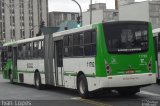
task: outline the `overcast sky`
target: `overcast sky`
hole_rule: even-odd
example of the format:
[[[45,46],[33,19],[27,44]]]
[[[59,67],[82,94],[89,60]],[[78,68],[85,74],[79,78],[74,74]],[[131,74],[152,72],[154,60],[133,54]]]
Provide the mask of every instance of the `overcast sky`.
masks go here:
[[[72,12],[79,12],[79,8],[77,4],[71,0],[48,0],[49,4],[49,12],[52,11],[57,11]],[[93,3],[106,3],[108,9],[114,9],[115,7],[115,3],[114,1],[116,0],[93,0]],[[90,0],[77,0],[78,2],[81,6],[82,7],[82,11],[85,11],[89,8]],[[136,2],[145,1],[147,0],[135,0]]]

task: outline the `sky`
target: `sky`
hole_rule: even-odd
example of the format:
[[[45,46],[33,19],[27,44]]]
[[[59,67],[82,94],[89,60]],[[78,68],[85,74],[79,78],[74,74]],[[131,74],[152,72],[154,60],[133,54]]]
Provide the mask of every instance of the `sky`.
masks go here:
[[[49,6],[49,12],[53,11],[57,11],[72,12],[78,12],[80,11],[78,5],[76,3],[71,0],[48,0]],[[93,5],[95,3],[106,3],[107,10],[108,9],[114,9],[115,7],[115,3],[114,1],[116,0],[92,0]],[[82,11],[85,11],[89,8],[90,0],[76,0],[81,6],[82,7]],[[145,1],[147,0],[134,0],[137,2]]]

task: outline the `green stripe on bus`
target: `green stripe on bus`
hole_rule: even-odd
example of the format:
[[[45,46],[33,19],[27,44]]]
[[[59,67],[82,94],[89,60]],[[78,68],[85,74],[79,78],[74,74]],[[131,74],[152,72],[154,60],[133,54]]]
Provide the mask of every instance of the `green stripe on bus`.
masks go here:
[[[77,76],[77,73],[64,73],[65,76]]]
[[[64,76],[77,76],[77,73],[64,73]],[[96,75],[94,74],[85,74],[86,77],[96,77]]]
[[[19,71],[17,72],[26,73],[34,73],[34,71]],[[46,72],[41,72],[39,73],[44,74]]]
[[[85,74],[86,77],[96,77],[96,75],[94,74]]]

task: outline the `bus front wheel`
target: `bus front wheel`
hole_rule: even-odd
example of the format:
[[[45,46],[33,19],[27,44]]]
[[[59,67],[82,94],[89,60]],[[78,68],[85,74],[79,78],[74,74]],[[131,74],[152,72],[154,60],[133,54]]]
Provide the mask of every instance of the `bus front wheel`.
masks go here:
[[[35,75],[34,79],[35,85],[36,88],[40,90],[41,88],[42,90],[41,77],[39,72],[36,72]]]
[[[78,86],[77,84],[78,91],[81,97],[84,98],[88,98],[89,96],[88,86],[86,78],[84,75],[80,75],[78,78],[78,83],[77,81]]]

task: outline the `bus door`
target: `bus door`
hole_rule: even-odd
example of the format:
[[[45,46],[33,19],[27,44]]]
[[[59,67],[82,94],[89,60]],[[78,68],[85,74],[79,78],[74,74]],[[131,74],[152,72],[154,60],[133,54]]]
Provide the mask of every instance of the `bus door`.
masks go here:
[[[63,86],[63,41],[61,40],[57,40],[59,41],[55,41],[55,49],[54,49],[55,51],[54,55],[55,53],[55,71],[56,85],[61,86]]]
[[[154,37],[154,42],[158,44],[154,44],[158,47],[155,47],[158,49],[155,50],[156,54],[156,58],[157,68],[158,79],[160,79],[160,33],[158,33],[158,38],[156,37]],[[156,39],[157,39],[157,40],[156,41]]]

